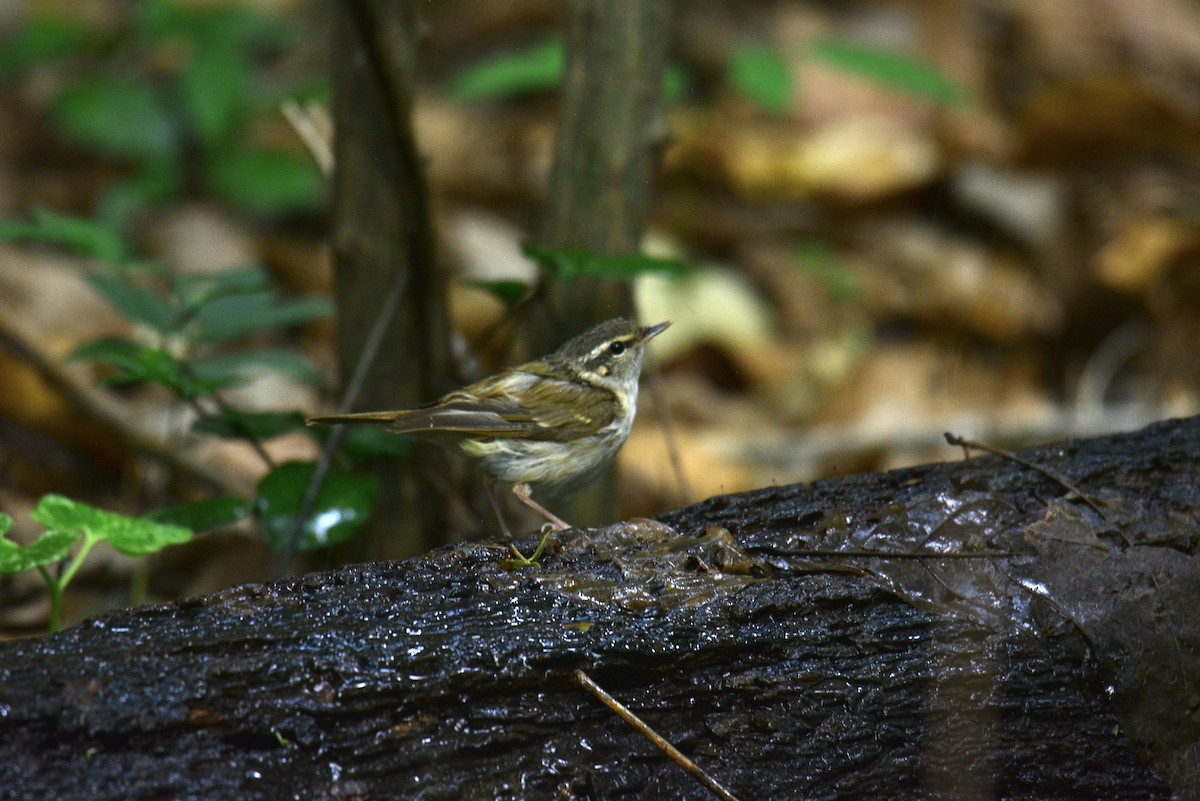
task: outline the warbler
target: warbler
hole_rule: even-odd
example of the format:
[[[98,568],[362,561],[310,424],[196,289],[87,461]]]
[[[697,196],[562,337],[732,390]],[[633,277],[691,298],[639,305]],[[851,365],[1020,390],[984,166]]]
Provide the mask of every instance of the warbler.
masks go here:
[[[669,321],[646,327],[620,317],[599,324],[571,339],[547,356],[498,373],[416,409],[360,413],[310,418],[308,424],[380,424],[393,432],[456,448],[469,459],[477,460],[488,477],[511,486],[516,498],[545,518],[556,531],[572,527],[532,498],[533,487],[555,495],[580,490],[600,476],[626,441],[635,417],[639,378],[647,343],[670,325]],[[528,559],[512,548],[519,561],[527,564],[536,560],[547,543],[544,537],[536,553]],[[505,534],[509,533],[489,485],[489,494]]]

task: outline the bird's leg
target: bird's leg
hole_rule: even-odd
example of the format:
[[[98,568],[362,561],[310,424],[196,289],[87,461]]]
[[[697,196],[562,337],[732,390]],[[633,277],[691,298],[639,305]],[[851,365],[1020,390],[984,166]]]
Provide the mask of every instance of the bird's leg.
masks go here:
[[[512,535],[505,521],[500,504],[495,494],[495,489],[491,479],[486,479],[484,483],[487,493],[490,502],[503,533],[506,538],[511,539]]]
[[[529,566],[536,565],[546,546],[552,532],[570,529],[572,526],[556,516],[531,498],[531,486],[527,483],[520,483],[513,486],[513,492],[520,501],[537,512],[549,521],[550,531],[545,532],[533,554],[529,557],[525,557],[511,542],[509,546],[513,553],[519,566]]]
[[[561,531],[570,529],[573,527],[552,513],[540,504],[532,499],[531,494],[531,486],[527,483],[520,483],[513,486],[512,491],[521,502],[540,514],[553,525],[555,530]]]

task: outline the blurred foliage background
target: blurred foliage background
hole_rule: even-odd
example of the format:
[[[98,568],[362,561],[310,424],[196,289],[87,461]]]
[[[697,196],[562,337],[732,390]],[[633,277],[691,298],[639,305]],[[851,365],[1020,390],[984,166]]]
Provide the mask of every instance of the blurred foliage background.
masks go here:
[[[1141,5],[1112,0],[753,2],[701,0],[680,5],[668,54],[666,140],[644,252],[687,268],[664,271],[628,261],[642,319],[675,323],[653,346],[655,378],[620,462],[622,513],[646,515],[723,492],[958,456],[940,438],[948,430],[1005,447],[1132,428],[1158,418],[1196,413],[1200,383],[1200,88],[1200,5],[1180,0]],[[320,444],[301,419],[335,404],[326,179],[319,164],[330,99],[328,9],[312,0],[11,0],[0,9],[0,508],[15,520],[10,540],[29,543],[39,532],[28,516],[45,493],[59,493],[131,515],[222,498],[203,536],[142,559],[99,544],[87,554],[63,613],[67,622],[128,601],[131,579],[139,597],[172,598],[275,575],[283,517]],[[453,278],[450,299],[459,355],[481,376],[510,359],[496,333],[538,269],[522,248],[543,219],[564,57],[564,4],[555,0],[445,0],[425,5],[415,126],[429,172],[441,266]],[[308,533],[305,567],[364,557],[338,526],[369,507],[376,491],[347,473],[334,481],[335,525]],[[25,572],[0,579],[0,629],[17,634],[43,625],[49,604],[38,576]],[[467,513],[449,539],[495,533],[490,520]],[[361,453],[404,446],[363,437]]]

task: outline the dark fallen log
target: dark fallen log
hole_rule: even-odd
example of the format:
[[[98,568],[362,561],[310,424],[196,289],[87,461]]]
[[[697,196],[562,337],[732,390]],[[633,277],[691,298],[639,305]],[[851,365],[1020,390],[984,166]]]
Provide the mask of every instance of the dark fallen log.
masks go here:
[[[0,798],[172,799],[393,798],[707,798],[705,790],[571,681],[580,667],[742,798],[1153,799],[1198,797],[1197,721],[1200,500],[1200,421],[1159,423],[1140,432],[1026,451],[1023,457],[1059,472],[1084,491],[1095,508],[1045,476],[998,456],[722,497],[649,521],[562,535],[560,550],[536,570],[507,571],[499,547],[451,547],[407,562],[362,565],[268,585],[239,587],[209,597],[106,615],[56,636],[0,647]]]

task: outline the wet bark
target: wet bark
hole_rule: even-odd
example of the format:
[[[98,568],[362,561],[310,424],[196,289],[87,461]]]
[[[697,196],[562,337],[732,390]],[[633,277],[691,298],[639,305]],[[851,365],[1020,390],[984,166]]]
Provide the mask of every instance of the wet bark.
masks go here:
[[[1159,423],[1140,432],[1026,451],[1023,457],[1058,472],[1088,495],[1087,502],[1030,468],[996,456],[722,497],[649,521],[566,534],[540,570],[506,570],[499,546],[455,546],[404,562],[369,564],[157,607],[112,613],[58,635],[0,646],[0,798],[706,798],[706,792],[570,680],[580,667],[742,798],[1137,799],[1197,796],[1195,699],[1200,575],[1195,558],[1200,502],[1200,420]]]
[[[436,398],[459,384],[451,375],[445,278],[438,269],[425,172],[412,126],[420,4],[412,0],[341,0],[330,4],[333,46],[332,61],[335,163],[333,217],[339,365],[343,383],[350,380],[381,316],[386,326],[374,360],[367,369],[361,393],[350,411],[413,408]],[[440,542],[445,504],[435,503],[447,490],[427,477],[439,473],[440,456],[422,447],[418,456],[377,460],[375,468],[387,492],[382,494],[380,511],[371,527],[366,552],[383,556],[412,555]]]
[[[570,3],[566,40],[566,61],[557,139],[541,243],[552,247],[580,249],[599,254],[624,254],[638,251],[648,222],[657,163],[667,138],[663,90],[672,26],[672,0],[580,0]],[[551,352],[566,340],[609,318],[636,316],[629,282],[579,276],[569,281],[548,280],[539,288],[538,300],[530,309],[528,336],[532,355]],[[559,503],[559,513],[580,526],[612,520],[617,507],[615,475],[611,469],[589,489]]]

